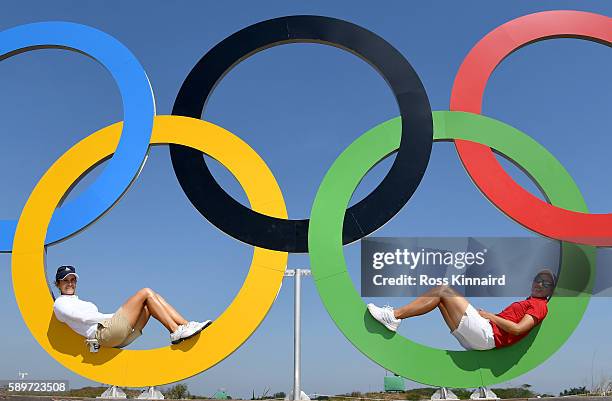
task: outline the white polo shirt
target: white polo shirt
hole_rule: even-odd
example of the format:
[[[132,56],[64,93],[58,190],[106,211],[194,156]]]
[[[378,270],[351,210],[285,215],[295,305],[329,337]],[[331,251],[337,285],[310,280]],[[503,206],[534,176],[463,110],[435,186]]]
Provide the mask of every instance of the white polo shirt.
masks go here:
[[[61,295],[54,301],[54,314],[59,321],[65,323],[77,333],[89,339],[94,339],[97,328],[97,324],[101,322],[105,319],[111,318],[114,314],[104,314],[99,312],[97,306],[90,302],[80,300],[77,295]]]

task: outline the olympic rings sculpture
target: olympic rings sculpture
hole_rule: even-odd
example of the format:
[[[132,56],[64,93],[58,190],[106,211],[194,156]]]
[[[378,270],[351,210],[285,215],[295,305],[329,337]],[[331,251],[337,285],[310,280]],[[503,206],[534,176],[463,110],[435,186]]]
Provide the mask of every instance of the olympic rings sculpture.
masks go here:
[[[29,197],[18,222],[1,222],[0,251],[12,252],[12,275],[17,303],[28,328],[44,350],[65,367],[92,380],[121,386],[140,387],[174,382],[202,372],[230,355],[256,330],[278,295],[289,252],[310,252],[314,281],[325,307],[341,331],[360,351],[385,368],[412,380],[433,385],[453,387],[477,387],[507,381],[538,366],[560,348],[578,326],[589,301],[595,273],[594,246],[612,245],[612,214],[590,215],[578,188],[562,165],[545,149],[527,135],[499,121],[478,115],[482,96],[488,77],[506,54],[535,41],[568,36],[612,44],[612,21],[606,16],[576,11],[548,11],[520,17],[492,30],[468,54],[455,79],[449,111],[432,112],[423,85],[408,61],[384,39],[352,23],[322,16],[288,16],[260,22],[229,36],[203,56],[185,80],[177,97],[172,116],[155,116],[152,92],[142,67],[128,50],[106,34],[78,24],[53,22],[24,25],[0,33],[0,48],[4,57],[41,47],[60,47],[87,53],[107,67],[117,81],[124,100],[125,122],[113,124],[85,138],[59,158],[44,175]],[[543,236],[562,240],[562,269],[555,295],[572,295],[551,298],[549,317],[527,337],[511,347],[486,351],[451,351],[434,349],[388,333],[373,323],[346,270],[342,246],[370,234],[394,216],[412,196],[425,172],[434,141],[453,140],[470,176],[489,200],[515,221]],[[45,276],[44,247],[75,234],[99,218],[120,199],[141,170],[149,145],[170,144],[172,162],[179,182],[191,202],[204,217],[231,236],[256,247],[249,272],[238,296],[196,343],[141,351],[106,349],[90,355],[78,335],[55,319]],[[222,128],[199,119],[216,84],[237,63],[262,49],[287,43],[306,41],[330,45],[355,53],[376,68],[390,86],[400,108],[400,116],[376,127],[357,138],[335,161],[319,187],[309,220],[288,220],[282,193],[265,162],[242,140]],[[204,152],[226,166],[244,187],[252,209],[237,203],[216,183],[200,155]],[[359,203],[347,209],[351,195],[365,172],[393,152],[398,154],[390,171],[377,188]],[[492,148],[525,169],[551,202],[550,206],[519,187],[504,171],[491,153]],[[112,155],[103,173],[79,198],[55,209],[75,182],[91,168]],[[178,368],[170,370],[154,368],[156,360],[165,360]]]

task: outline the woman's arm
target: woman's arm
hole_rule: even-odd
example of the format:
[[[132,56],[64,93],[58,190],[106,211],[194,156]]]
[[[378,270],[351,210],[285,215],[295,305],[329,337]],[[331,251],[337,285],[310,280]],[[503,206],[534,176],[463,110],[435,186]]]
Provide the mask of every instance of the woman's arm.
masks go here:
[[[482,310],[479,310],[479,314],[483,317],[491,321],[495,324],[502,330],[512,335],[518,336],[523,334],[531,330],[536,324],[536,319],[531,315],[527,314],[522,318],[520,322],[516,323],[513,322],[486,311]]]

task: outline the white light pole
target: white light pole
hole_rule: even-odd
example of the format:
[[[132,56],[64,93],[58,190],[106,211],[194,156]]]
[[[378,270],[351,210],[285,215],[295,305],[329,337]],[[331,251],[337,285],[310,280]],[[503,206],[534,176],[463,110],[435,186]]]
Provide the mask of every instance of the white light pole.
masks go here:
[[[300,379],[301,378],[300,365],[301,327],[301,276],[310,276],[312,272],[308,269],[290,269],[285,271],[285,277],[294,277],[295,281],[294,292],[294,380],[292,393],[286,399],[297,401],[302,400],[301,394],[302,394]]]

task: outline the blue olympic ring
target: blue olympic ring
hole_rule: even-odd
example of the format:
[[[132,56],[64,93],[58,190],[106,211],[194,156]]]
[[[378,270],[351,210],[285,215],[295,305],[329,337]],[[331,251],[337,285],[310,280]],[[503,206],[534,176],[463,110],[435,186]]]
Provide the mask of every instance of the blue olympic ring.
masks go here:
[[[105,213],[125,192],[141,170],[148,151],[155,113],[155,105],[152,89],[144,69],[132,53],[122,44],[111,36],[94,28],[79,24],[64,22],[43,22],[19,26],[0,32],[0,61],[19,53],[42,48],[63,48],[83,53],[95,59],[110,72],[117,84],[123,101],[124,124],[121,138],[114,154],[98,178],[76,198],[69,201],[56,210],[51,222],[46,239],[46,245],[69,237],[92,223]],[[17,220],[0,220],[0,252],[11,252],[13,239],[17,224]]]

